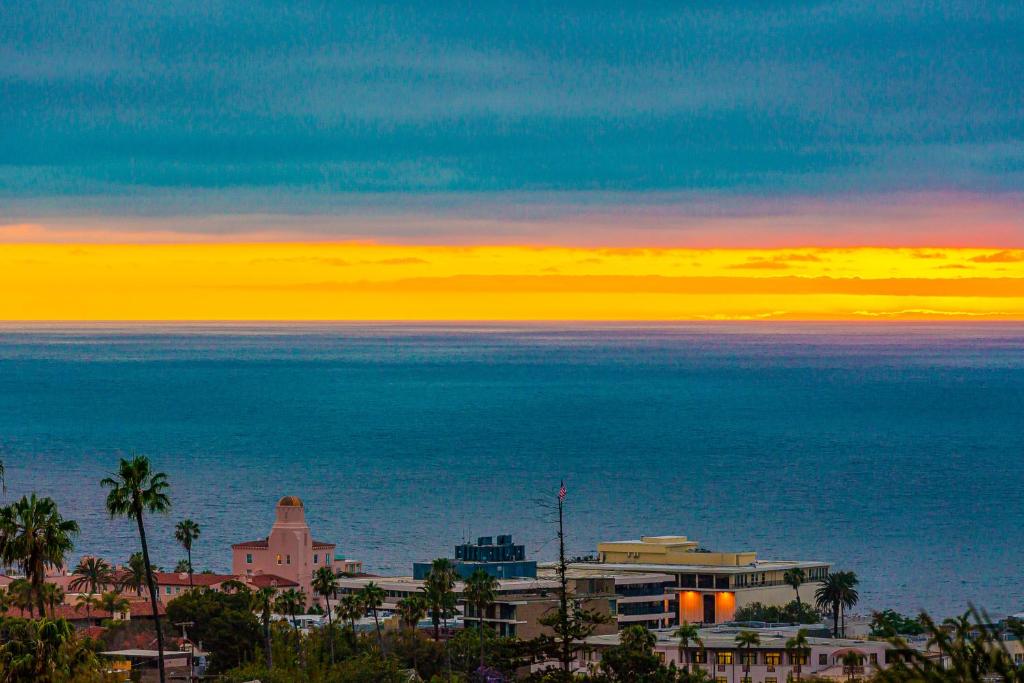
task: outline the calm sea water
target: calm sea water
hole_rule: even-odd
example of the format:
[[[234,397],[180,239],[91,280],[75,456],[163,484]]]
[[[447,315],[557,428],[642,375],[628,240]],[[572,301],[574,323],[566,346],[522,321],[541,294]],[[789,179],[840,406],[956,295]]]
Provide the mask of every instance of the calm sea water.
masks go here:
[[[512,531],[539,560],[555,554],[550,514],[537,500],[553,500],[562,477],[567,483],[569,550],[590,553],[600,540],[682,532],[718,549],[757,549],[765,559],[824,559],[860,575],[863,608],[927,609],[945,616],[973,601],[998,613],[1023,610],[1024,325],[768,325],[713,324],[664,326],[288,326],[0,327],[0,451],[8,469],[9,498],[31,490],[53,497],[83,528],[77,551],[125,559],[137,543],[130,523],[106,519],[99,480],[128,451],[146,452],[173,482],[174,514],[151,522],[156,561],[169,567],[184,555],[170,537],[173,522],[188,515],[204,527],[195,552],[197,566],[229,569],[229,543],[266,535],[278,496],[295,493],[304,499],[315,534],[375,571],[409,573],[413,561],[446,554],[463,538]]]

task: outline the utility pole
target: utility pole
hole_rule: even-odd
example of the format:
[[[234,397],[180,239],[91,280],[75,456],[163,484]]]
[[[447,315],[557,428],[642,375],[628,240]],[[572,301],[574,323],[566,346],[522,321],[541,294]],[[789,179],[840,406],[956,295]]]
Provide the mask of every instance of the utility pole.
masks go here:
[[[181,622],[173,624],[182,629],[182,638],[184,642],[188,647],[189,683],[192,683],[194,679],[193,673],[194,649],[188,639],[186,628],[194,625],[194,622]]]

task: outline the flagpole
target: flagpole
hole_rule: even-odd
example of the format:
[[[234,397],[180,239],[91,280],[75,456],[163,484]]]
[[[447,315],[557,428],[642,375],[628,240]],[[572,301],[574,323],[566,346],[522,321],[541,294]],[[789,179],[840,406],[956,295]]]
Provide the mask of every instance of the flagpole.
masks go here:
[[[568,680],[570,670],[570,643],[568,637],[568,606],[567,591],[568,585],[564,538],[563,505],[566,492],[565,486],[563,481],[560,488],[558,498],[558,511],[559,563],[560,595],[560,613],[562,644],[562,660],[563,670]]]

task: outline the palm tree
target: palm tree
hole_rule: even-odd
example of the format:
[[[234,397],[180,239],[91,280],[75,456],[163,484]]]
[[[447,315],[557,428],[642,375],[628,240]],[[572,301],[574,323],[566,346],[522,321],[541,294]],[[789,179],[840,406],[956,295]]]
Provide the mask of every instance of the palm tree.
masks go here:
[[[76,592],[84,592],[91,595],[102,592],[107,586],[113,583],[112,569],[104,559],[93,557],[83,557],[72,573],[75,578],[69,583],[69,590]]]
[[[250,609],[260,615],[260,619],[264,632],[264,645],[265,649],[266,665],[268,672],[273,669],[273,663],[271,641],[271,630],[270,630],[272,611],[272,603],[276,590],[272,587],[265,587],[257,590],[251,594],[250,603]]]
[[[94,593],[83,593],[78,596],[75,609],[79,611],[83,608],[85,609],[87,616],[88,623],[91,625],[91,612],[93,608],[99,608],[101,607],[99,598]]]
[[[751,631],[740,631],[735,637],[735,641],[740,651],[743,667],[745,682],[749,680],[750,662],[750,651],[753,646],[760,644],[760,638],[757,632]],[[746,654],[744,657],[744,650],[746,650]]]
[[[335,659],[335,652],[333,622],[330,600],[331,596],[336,593],[338,586],[338,580],[332,569],[326,566],[320,566],[314,574],[312,582],[312,587],[315,593],[321,596],[325,599],[326,607],[326,612],[328,619],[328,637],[330,645],[330,655],[331,663],[333,666]]]
[[[796,594],[796,599],[798,606],[801,606],[802,604],[799,592],[799,587],[805,582],[806,578],[804,570],[798,567],[789,570],[784,573],[783,579],[786,584],[793,588]]]
[[[147,578],[146,565],[141,552],[134,552],[130,557],[119,578],[116,583],[119,590],[131,589],[135,592],[137,596],[141,596],[143,587],[147,585]]]
[[[794,637],[787,640],[785,647],[788,654],[798,681],[800,680],[802,666],[810,652],[810,648],[807,639],[807,629],[800,628]]]
[[[371,581],[366,584],[359,592],[359,598],[361,603],[372,613],[375,623],[380,648],[382,653],[384,652],[384,644],[378,614],[378,610],[382,605],[384,601],[385,595],[384,591],[378,585]]]
[[[480,669],[484,669],[484,618],[486,610],[495,602],[496,592],[499,586],[498,580],[479,567],[470,576],[465,583],[464,595],[467,605],[471,606],[477,613],[478,631],[480,642],[479,663]]]
[[[122,594],[116,591],[109,591],[100,595],[97,603],[98,607],[110,613],[111,619],[115,619],[117,614],[127,612],[130,607],[130,603],[128,599],[123,597]]]
[[[150,560],[144,522],[144,513],[167,513],[170,508],[170,500],[166,493],[169,486],[165,473],[153,472],[148,457],[141,455],[128,460],[121,458],[117,474],[101,479],[101,485],[110,489],[106,501],[106,506],[111,518],[121,516],[136,520],[140,538],[147,583],[152,604],[152,612],[156,634],[160,683],[166,683],[163,638],[159,616],[157,589]]]
[[[421,595],[413,594],[401,599],[397,603],[397,608],[402,625],[409,629],[415,629],[427,612],[427,606],[424,599]]]
[[[185,519],[177,523],[175,530],[175,539],[187,551],[187,563],[190,589],[194,587],[193,580],[193,567],[191,554],[194,541],[198,539],[200,535],[200,529],[199,525],[190,519]]]
[[[841,604],[842,628],[843,635],[845,636],[845,615],[846,611],[853,608],[857,603],[859,599],[858,591],[856,590],[859,580],[854,572],[847,571],[845,572],[840,572],[842,590],[839,595]]]
[[[839,614],[842,607],[842,597],[844,590],[842,572],[834,572],[827,574],[815,592],[816,605],[818,609],[831,613],[833,620],[833,637],[839,638]]]
[[[345,595],[341,598],[340,604],[336,608],[336,615],[344,621],[349,621],[353,635],[355,632],[355,622],[365,614],[365,609],[361,602],[358,594],[353,593]]]
[[[421,588],[430,611],[433,625],[433,634],[435,642],[439,640],[439,629],[442,620],[446,621],[453,614],[456,601],[454,590],[457,574],[451,561],[445,558],[440,558],[434,560]]]
[[[296,617],[300,610],[303,610],[306,604],[305,596],[303,592],[295,589],[289,589],[278,594],[275,600],[275,609],[279,612],[289,616],[293,626],[298,634],[299,629]]]
[[[14,580],[8,587],[8,594],[12,605],[24,611],[28,612],[30,618],[34,617],[34,612],[36,605],[32,586],[28,580],[21,578]]]
[[[42,616],[45,612],[45,601],[42,588],[48,568],[62,569],[64,565],[65,555],[73,549],[73,539],[79,532],[78,524],[71,520],[65,520],[60,514],[56,504],[51,498],[38,498],[34,493],[0,509],[0,561],[9,565],[17,564],[23,572],[30,583],[37,607]]]
[[[58,585],[51,583],[44,583],[41,589],[45,604],[49,607],[50,615],[56,619],[56,609],[57,605],[62,604],[64,599],[64,592]]]
[[[703,642],[696,625],[690,623],[684,620],[680,626],[674,631],[673,636],[679,639],[679,650],[680,660],[684,671],[689,671],[690,657],[688,648],[692,641],[697,647],[703,647]]]

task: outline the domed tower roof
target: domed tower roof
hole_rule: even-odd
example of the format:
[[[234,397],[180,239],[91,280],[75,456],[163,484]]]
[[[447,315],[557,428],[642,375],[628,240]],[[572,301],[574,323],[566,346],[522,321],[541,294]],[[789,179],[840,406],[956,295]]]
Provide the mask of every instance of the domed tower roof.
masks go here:
[[[288,495],[290,496],[285,496],[280,499],[277,505],[279,507],[297,507],[301,508],[304,507],[302,500],[296,496],[292,496]]]

